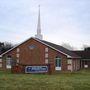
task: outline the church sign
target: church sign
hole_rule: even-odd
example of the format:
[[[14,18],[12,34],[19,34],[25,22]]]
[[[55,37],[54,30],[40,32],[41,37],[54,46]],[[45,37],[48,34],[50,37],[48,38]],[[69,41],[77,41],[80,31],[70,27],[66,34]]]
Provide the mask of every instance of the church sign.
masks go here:
[[[26,66],[25,69],[25,73],[47,73],[48,71],[48,66]]]

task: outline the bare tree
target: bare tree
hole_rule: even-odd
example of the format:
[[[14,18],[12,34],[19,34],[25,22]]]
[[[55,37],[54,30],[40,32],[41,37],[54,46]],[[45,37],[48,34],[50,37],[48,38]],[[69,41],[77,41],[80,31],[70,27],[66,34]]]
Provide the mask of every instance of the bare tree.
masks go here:
[[[90,47],[89,46],[85,44],[83,44],[81,48],[83,50],[86,48]]]
[[[70,50],[74,50],[74,47],[67,43],[62,43],[62,46]]]
[[[1,54],[10,49],[13,47],[13,44],[9,42],[2,42],[4,43],[0,43],[0,54]]]
[[[4,42],[4,47],[7,48],[12,48],[13,46],[13,44],[9,42]]]
[[[83,50],[87,51],[90,51],[90,47],[88,47]]]

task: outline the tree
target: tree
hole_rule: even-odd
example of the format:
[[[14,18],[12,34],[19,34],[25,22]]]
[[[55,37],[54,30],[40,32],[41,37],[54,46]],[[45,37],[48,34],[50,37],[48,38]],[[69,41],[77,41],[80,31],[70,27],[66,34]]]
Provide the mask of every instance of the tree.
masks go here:
[[[89,46],[85,44],[83,44],[81,48],[82,50],[86,50],[84,49],[89,47]]]
[[[2,52],[2,48],[4,47],[4,43],[0,42],[0,55]]]
[[[62,43],[62,46],[70,50],[74,50],[74,47],[67,43]]]
[[[12,45],[10,42],[5,42],[1,43],[0,41],[0,54],[4,53],[5,52],[13,47],[13,43]]]
[[[88,47],[83,50],[87,51],[90,51],[90,47]]]

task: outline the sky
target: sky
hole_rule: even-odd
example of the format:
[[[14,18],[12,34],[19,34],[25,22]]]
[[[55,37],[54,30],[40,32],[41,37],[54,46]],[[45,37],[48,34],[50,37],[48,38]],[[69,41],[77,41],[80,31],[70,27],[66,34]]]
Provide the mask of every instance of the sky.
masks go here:
[[[38,12],[38,5],[40,5],[41,15],[41,26],[43,37],[43,39],[57,44],[67,43],[76,48],[79,49],[84,45],[90,45],[90,0],[0,0],[0,41],[3,42],[7,41],[15,44],[20,43],[29,38],[35,36],[37,28]]]

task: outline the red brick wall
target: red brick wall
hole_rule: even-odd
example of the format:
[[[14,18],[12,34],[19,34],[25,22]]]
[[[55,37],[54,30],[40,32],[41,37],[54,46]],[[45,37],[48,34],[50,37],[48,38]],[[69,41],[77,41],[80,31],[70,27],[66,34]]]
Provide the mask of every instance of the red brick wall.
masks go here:
[[[31,65],[36,64],[45,64],[45,47],[48,47],[46,46],[43,44],[42,44],[39,42],[33,39],[31,39],[27,41],[19,46],[18,47],[20,50],[19,55],[20,53],[19,61],[20,59],[20,64],[25,64],[23,65],[29,64],[33,64]],[[62,60],[62,70],[67,70],[67,57],[64,55],[50,48],[49,49],[48,53],[49,57],[48,55],[49,64],[53,64],[51,66],[53,74],[55,70],[55,58],[56,56],[60,56]],[[14,49],[8,53],[3,56],[3,67],[5,70],[6,66],[6,57],[9,55],[11,55],[13,59],[14,65],[16,65],[16,48]],[[35,45],[35,48],[32,50],[29,49],[29,45]]]

